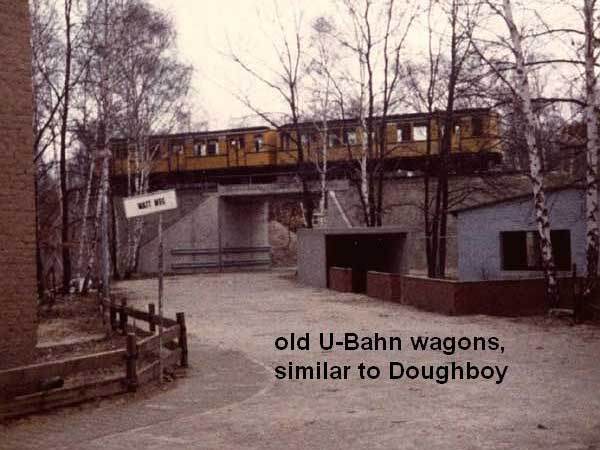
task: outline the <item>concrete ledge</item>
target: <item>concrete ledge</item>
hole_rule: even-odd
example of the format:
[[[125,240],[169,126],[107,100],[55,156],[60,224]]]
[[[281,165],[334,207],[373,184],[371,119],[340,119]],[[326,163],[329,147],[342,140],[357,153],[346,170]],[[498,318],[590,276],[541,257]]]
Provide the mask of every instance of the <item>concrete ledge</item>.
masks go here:
[[[352,292],[352,268],[331,267],[329,270],[329,288],[341,292]]]
[[[401,302],[402,282],[402,276],[399,274],[371,271],[367,271],[367,288],[366,292],[368,296],[388,301],[394,301]]]

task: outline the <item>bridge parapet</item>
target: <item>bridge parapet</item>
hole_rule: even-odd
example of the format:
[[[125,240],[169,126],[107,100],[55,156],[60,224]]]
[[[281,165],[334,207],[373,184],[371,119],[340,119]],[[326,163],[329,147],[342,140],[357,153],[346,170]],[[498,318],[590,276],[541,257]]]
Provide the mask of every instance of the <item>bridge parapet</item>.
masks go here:
[[[261,184],[246,184],[218,185],[218,194],[223,197],[244,196],[254,196],[267,195],[265,196],[279,195],[300,194],[303,190],[300,182],[280,182]],[[349,189],[349,184],[348,180],[332,180],[327,182],[327,191],[344,191]],[[316,193],[321,191],[320,182],[309,182],[309,191]]]

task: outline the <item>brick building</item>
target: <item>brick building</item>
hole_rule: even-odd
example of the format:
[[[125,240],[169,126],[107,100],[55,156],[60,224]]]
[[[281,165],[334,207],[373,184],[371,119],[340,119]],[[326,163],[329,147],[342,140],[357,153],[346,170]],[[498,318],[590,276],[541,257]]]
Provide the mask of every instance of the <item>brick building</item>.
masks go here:
[[[34,167],[32,161],[32,99],[30,33],[28,2],[23,0],[0,0],[0,100],[0,218],[0,369],[29,363],[33,358],[37,337],[36,312],[35,216],[34,189]]]

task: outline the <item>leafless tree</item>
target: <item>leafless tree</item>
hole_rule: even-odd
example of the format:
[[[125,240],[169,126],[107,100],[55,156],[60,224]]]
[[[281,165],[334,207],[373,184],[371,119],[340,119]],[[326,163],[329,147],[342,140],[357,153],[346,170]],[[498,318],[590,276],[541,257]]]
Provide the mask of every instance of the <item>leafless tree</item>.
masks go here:
[[[274,19],[278,32],[270,36],[273,40],[272,46],[278,63],[276,67],[266,67],[263,61],[253,62],[249,55],[242,55],[240,51],[235,49],[230,45],[228,57],[242,70],[263,86],[272,91],[286,107],[286,111],[282,114],[274,114],[256,105],[261,104],[247,94],[237,91],[233,93],[237,99],[271,126],[278,129],[283,129],[284,124],[290,124],[286,129],[287,137],[293,145],[297,153],[296,162],[296,173],[301,185],[303,210],[307,227],[312,227],[314,208],[313,196],[310,191],[309,184],[311,172],[304,142],[302,140],[302,128],[301,124],[303,116],[302,102],[306,100],[304,85],[308,65],[305,40],[303,36],[303,15],[301,11],[294,11],[293,16],[289,25],[284,22],[278,3],[274,2]]]
[[[387,134],[387,123],[389,115],[395,111],[399,105],[403,60],[402,53],[417,12],[418,3],[406,2],[363,0],[342,0],[340,4],[341,13],[336,17],[337,22],[331,28],[331,35],[346,55],[335,77],[334,90],[337,94],[338,116],[343,119],[355,119],[361,132],[359,138],[361,150],[359,156],[348,146],[348,157],[351,169],[349,176],[357,190],[363,212],[364,223],[368,226],[379,226],[383,225],[384,201],[384,184],[386,173],[385,162],[390,150]]]
[[[511,90],[516,109],[522,111],[524,122],[524,136],[527,144],[529,167],[529,173],[533,194],[533,199],[536,222],[540,239],[540,246],[547,289],[547,296],[550,306],[558,305],[559,296],[555,265],[550,236],[550,220],[545,196],[541,152],[536,135],[539,128],[532,104],[532,89],[530,85],[529,75],[530,63],[528,64],[523,45],[524,37],[514,18],[513,8],[510,0],[502,0],[502,3],[487,1],[487,5],[496,16],[501,18],[509,34],[509,40],[502,39],[502,44],[509,48],[511,54],[514,59],[512,70],[513,77],[509,78],[506,72],[502,72],[497,66],[491,66],[496,72],[497,76],[503,80]]]

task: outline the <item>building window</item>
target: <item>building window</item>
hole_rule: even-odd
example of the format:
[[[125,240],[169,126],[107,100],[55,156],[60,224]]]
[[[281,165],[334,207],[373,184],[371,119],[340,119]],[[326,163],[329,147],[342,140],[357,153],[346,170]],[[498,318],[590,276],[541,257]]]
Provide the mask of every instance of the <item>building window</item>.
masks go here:
[[[397,142],[406,142],[411,141],[411,125],[409,124],[398,124],[397,127]]]
[[[206,142],[195,142],[194,145],[194,156],[206,156],[207,154],[207,149]]]
[[[502,269],[508,271],[542,270],[542,260],[540,246],[539,233],[536,231],[512,231],[501,233]],[[571,266],[571,242],[569,230],[551,230],[551,241],[553,249],[554,259],[557,270],[569,270]]]
[[[482,117],[474,116],[476,117],[472,117],[472,136],[474,136],[478,137],[483,135],[483,121]]]
[[[347,144],[352,146],[358,144],[356,130],[354,129],[350,129],[345,132],[344,137],[344,142]]]
[[[219,145],[218,140],[214,139],[210,140],[208,140],[206,147],[206,154],[210,156],[217,155],[219,154]]]
[[[262,150],[263,146],[263,139],[262,135],[255,135],[254,140],[254,148],[255,152],[259,152]]]
[[[427,124],[415,124],[413,127],[413,140],[418,141],[422,141],[427,140],[428,135],[427,128]]]

